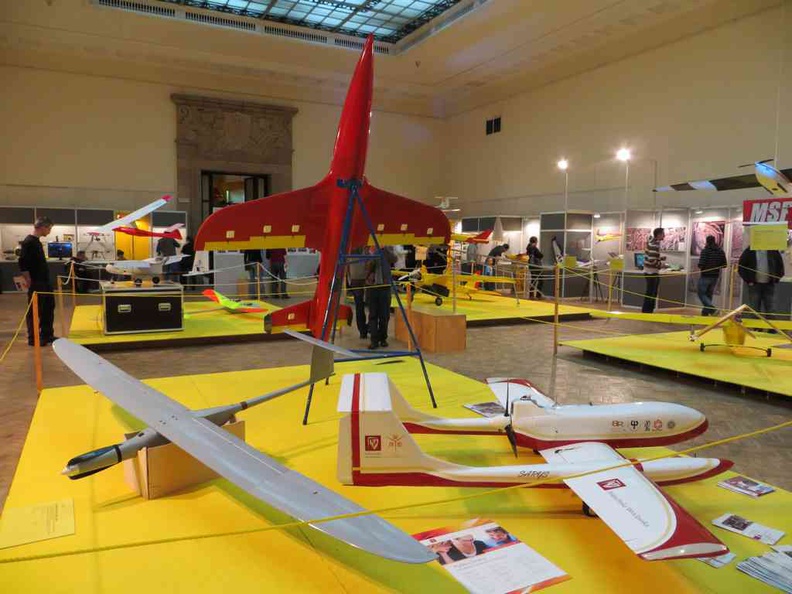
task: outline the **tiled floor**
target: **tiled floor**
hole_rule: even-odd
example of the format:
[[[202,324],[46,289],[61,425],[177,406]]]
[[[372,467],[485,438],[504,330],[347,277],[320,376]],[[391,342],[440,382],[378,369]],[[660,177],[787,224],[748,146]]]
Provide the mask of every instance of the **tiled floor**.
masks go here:
[[[709,432],[695,440],[678,445],[677,449],[751,431],[792,419],[792,399],[766,398],[764,394],[742,394],[737,390],[587,358],[575,350],[562,348],[555,359],[552,353],[552,329],[546,324],[468,329],[468,347],[466,352],[426,356],[431,362],[478,379],[494,376],[526,377],[561,403],[593,403],[665,400],[693,406],[706,414],[710,422]],[[124,351],[104,354],[108,359],[138,378],[169,376],[283,366],[306,360],[308,347],[296,341],[267,342]],[[0,505],[4,502],[25,438],[37,398],[33,377],[32,350],[27,346],[23,330],[22,338],[0,364],[0,408],[3,420],[0,435],[4,446],[0,451]],[[792,490],[792,428],[774,433],[705,450],[702,455],[727,458],[735,461],[735,470]],[[625,321],[592,320],[572,323],[560,332],[562,339],[595,337],[591,330],[616,330],[626,332],[658,332],[670,330],[667,326]],[[0,295],[0,341],[4,347],[11,338],[26,305],[23,295]],[[48,387],[81,383],[55,356],[50,349],[44,349],[44,383]],[[340,342],[346,346],[364,346],[353,331],[346,331]],[[56,319],[56,334],[61,332]]]

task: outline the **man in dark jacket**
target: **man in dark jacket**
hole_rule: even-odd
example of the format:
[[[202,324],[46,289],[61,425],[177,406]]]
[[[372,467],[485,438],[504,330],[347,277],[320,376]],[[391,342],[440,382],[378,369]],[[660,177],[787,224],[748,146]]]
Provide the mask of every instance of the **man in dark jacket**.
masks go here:
[[[700,255],[698,267],[701,270],[697,288],[698,296],[703,306],[702,313],[703,316],[714,315],[718,312],[712,301],[713,295],[719,279],[721,269],[725,267],[727,263],[726,257],[724,251],[716,244],[716,238],[712,235],[706,236],[706,244]]]
[[[776,284],[784,275],[784,265],[780,252],[776,250],[752,250],[749,245],[743,252],[740,258],[738,272],[740,276],[748,285],[747,304],[754,310],[763,314],[772,314],[774,310],[774,297]]]
[[[38,303],[39,328],[33,328],[33,310],[29,307],[27,317],[28,341],[29,346],[34,346],[35,332],[39,333],[41,346],[47,345],[55,340],[53,325],[55,304],[52,285],[50,281],[49,269],[41,240],[50,233],[53,223],[48,217],[40,217],[35,220],[33,234],[27,236],[21,243],[19,262],[19,267],[28,285],[28,303],[30,303],[35,292],[39,293],[37,297]]]
[[[366,260],[366,295],[369,311],[369,334],[371,342],[368,348],[372,350],[381,346],[388,347],[387,336],[390,313],[391,291],[391,270],[397,259],[391,247],[387,246],[382,248],[382,257]],[[376,251],[372,246],[370,253],[375,255]]]

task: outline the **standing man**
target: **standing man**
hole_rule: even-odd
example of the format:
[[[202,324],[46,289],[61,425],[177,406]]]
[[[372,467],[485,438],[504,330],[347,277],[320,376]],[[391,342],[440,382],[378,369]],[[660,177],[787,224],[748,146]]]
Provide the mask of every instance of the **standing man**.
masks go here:
[[[498,259],[503,257],[504,253],[508,251],[510,247],[507,243],[497,245],[490,250],[487,258],[485,261],[485,270],[487,269],[486,264],[489,263],[491,258],[492,271],[490,273],[491,275],[495,275],[495,267],[497,264]],[[484,283],[484,289],[491,291],[495,290],[495,283]]]
[[[273,297],[278,298],[289,298],[286,285],[286,249],[280,248],[275,249],[267,249],[266,256],[269,262],[269,268],[272,275],[277,279],[274,286],[275,290]]]
[[[352,295],[355,306],[355,317],[356,323],[361,339],[366,339],[368,332],[368,323],[366,317],[365,303],[366,301],[365,288],[367,272],[366,269],[367,260],[351,260],[346,271],[348,292]],[[353,251],[353,254],[362,254],[364,249],[360,248]]]
[[[749,245],[741,255],[738,266],[739,276],[748,284],[748,291],[747,304],[754,310],[763,314],[774,314],[774,297],[776,285],[784,275],[784,266],[781,254],[778,250],[752,250]]]
[[[28,303],[32,302],[33,292],[39,292],[37,297],[38,305],[39,328],[33,328],[33,313],[32,308],[28,309],[27,317],[28,343],[30,347],[34,345],[35,332],[39,333],[41,346],[52,343],[55,339],[53,326],[55,305],[52,285],[50,281],[49,271],[41,239],[50,233],[53,223],[48,217],[39,217],[35,220],[33,233],[25,238],[21,243],[21,248],[19,260],[19,267],[28,285]]]
[[[391,268],[396,261],[396,257],[389,245],[382,248],[382,257],[370,259],[366,263],[366,292],[369,309],[369,333],[371,342],[368,348],[372,350],[381,346],[388,347],[387,335],[390,312],[391,290]],[[376,248],[370,247],[370,253],[376,253]]]
[[[159,256],[165,258],[177,255],[179,244],[173,237],[163,237],[158,240],[155,250],[158,257]],[[172,281],[180,268],[180,262],[164,265],[163,269],[166,279]]]
[[[645,252],[644,265],[644,271],[646,283],[645,296],[642,308],[642,313],[653,313],[655,308],[660,282],[660,270],[666,266],[664,262],[665,256],[660,256],[660,245],[665,236],[663,228],[654,228],[652,237],[648,242]]]
[[[705,246],[702,250],[697,267],[701,270],[697,288],[698,296],[703,306],[702,312],[702,316],[715,315],[717,311],[713,304],[712,300],[720,275],[720,270],[726,266],[727,262],[724,251],[718,246],[714,235],[707,235]]]
[[[532,297],[536,299],[540,299],[542,294],[541,291],[541,281],[543,254],[538,247],[538,237],[531,236],[526,250],[528,257],[528,267],[530,275],[530,281],[529,298]]]

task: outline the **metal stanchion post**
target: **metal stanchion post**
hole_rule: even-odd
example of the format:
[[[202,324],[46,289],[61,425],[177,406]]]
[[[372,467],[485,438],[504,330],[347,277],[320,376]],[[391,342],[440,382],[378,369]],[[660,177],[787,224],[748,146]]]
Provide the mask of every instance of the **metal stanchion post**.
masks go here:
[[[67,335],[66,316],[65,316],[63,299],[62,284],[62,278],[59,274],[56,279],[56,287],[58,310],[58,316],[60,320],[61,326],[61,336],[66,337]]]
[[[260,302],[261,300],[261,279],[263,275],[264,270],[262,262],[256,262],[256,289],[257,301]]]
[[[557,355],[558,349],[558,339],[559,317],[560,284],[560,264],[556,263],[555,267],[554,282],[554,342],[553,349],[554,355]]]
[[[452,299],[453,313],[456,314],[457,310],[457,301],[456,278],[456,264],[455,257],[453,252],[451,252],[451,260],[450,260],[452,272]]]
[[[608,281],[608,296],[607,311],[611,312],[612,306],[612,298],[614,278],[614,271],[612,267],[613,266],[609,266]]]
[[[736,273],[738,269],[738,263],[733,263],[730,273],[730,277],[728,299],[728,303],[725,309],[729,310],[734,308],[733,301],[734,290],[735,280]]]
[[[34,350],[34,369],[37,391],[40,393],[43,389],[42,358],[41,355],[41,347],[39,327],[40,319],[38,305],[39,303],[38,292],[33,292],[31,305],[32,311]]]
[[[413,327],[412,313],[412,309],[413,291],[412,285],[409,281],[407,284],[407,320],[410,327]],[[410,350],[413,348],[411,335],[409,331],[407,333],[407,349]]]
[[[74,309],[76,306],[76,280],[74,266],[74,262],[70,262],[69,275],[71,279],[72,306]]]

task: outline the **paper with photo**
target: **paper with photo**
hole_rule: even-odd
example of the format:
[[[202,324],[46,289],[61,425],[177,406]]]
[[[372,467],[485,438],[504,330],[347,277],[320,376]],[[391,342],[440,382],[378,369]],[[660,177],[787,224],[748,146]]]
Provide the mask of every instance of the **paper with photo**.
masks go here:
[[[730,490],[736,492],[754,497],[759,497],[773,492],[775,489],[768,485],[740,475],[718,482],[717,485]]]
[[[567,574],[497,523],[477,518],[457,527],[444,527],[412,535],[418,540],[436,553],[440,564],[470,592],[476,594],[513,594],[535,591],[571,579]]]
[[[20,508],[6,508],[0,518],[0,549],[16,546],[49,539],[75,534],[73,499],[67,499]]]
[[[712,521],[714,525],[769,545],[774,545],[786,534],[782,531],[758,524],[735,514],[726,513]]]

